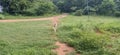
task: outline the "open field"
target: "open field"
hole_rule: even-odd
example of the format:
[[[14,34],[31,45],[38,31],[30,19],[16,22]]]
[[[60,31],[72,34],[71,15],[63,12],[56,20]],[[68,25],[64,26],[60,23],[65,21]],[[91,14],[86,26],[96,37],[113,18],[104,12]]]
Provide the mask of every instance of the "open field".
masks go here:
[[[61,21],[58,28],[57,33],[58,40],[67,44],[70,46],[75,48],[76,52],[80,53],[82,55],[104,55],[102,54],[111,55],[119,55],[120,49],[120,20],[119,18],[103,16],[90,16],[89,20],[87,16],[75,16],[69,15],[63,19],[59,20]],[[55,43],[56,43],[56,39],[54,37],[54,32],[52,31],[51,22],[46,20],[47,21],[39,21],[21,22],[13,22],[9,23],[5,22],[4,23],[0,23],[0,55],[55,55],[51,50],[55,48],[56,48]],[[69,54],[76,55],[74,51],[73,53]]]

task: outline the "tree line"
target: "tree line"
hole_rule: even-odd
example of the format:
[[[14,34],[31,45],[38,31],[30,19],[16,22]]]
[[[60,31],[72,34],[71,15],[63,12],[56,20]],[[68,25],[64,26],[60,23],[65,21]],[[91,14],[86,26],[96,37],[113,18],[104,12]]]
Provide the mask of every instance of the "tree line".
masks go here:
[[[22,14],[23,15],[44,15],[44,14],[56,12],[57,7],[54,5],[52,1],[48,0],[0,0],[0,4],[3,8],[4,13],[6,13],[16,15]]]
[[[30,15],[42,15],[52,13],[58,13],[62,12],[73,13],[77,13],[79,15],[86,15],[90,14],[105,15],[113,15],[120,16],[120,0],[1,0],[0,3],[0,4],[3,8],[3,10],[5,13],[14,14]]]

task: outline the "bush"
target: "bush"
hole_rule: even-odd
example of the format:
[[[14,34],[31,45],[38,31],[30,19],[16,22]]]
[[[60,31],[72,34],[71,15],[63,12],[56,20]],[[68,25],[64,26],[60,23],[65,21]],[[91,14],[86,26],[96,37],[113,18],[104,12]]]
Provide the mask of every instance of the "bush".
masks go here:
[[[114,55],[115,53],[111,51],[107,51],[110,49],[107,50],[108,43],[109,43],[111,39],[110,38],[109,36],[105,35],[96,35],[96,33],[92,33],[84,31],[82,31],[79,29],[74,30],[76,29],[72,30],[71,34],[70,32],[68,38],[66,39],[68,44],[76,49],[77,52],[81,53],[81,55],[104,55],[104,54],[108,55],[112,55],[113,54]]]
[[[0,14],[0,19],[4,19],[5,18],[4,15]]]
[[[87,52],[92,51],[97,51],[101,49],[106,46],[107,42],[108,39],[110,39],[104,36],[102,36],[94,35],[92,32],[92,34],[88,32],[85,33],[79,32],[82,33],[82,36],[79,36],[79,41],[78,41],[76,46],[74,47],[77,48],[78,51],[82,52],[83,51]],[[74,34],[74,33],[73,32],[73,34]]]
[[[105,31],[112,33],[120,33],[120,25],[117,24],[120,24],[119,22],[112,22],[114,23],[103,24],[99,26],[99,29]]]
[[[42,15],[46,14],[53,13],[56,11],[56,6],[51,2],[39,2],[39,6],[37,10],[36,8],[36,14],[38,15]]]
[[[76,10],[78,11],[74,12],[74,15],[78,16],[82,16],[83,12],[83,10],[79,9],[81,10]]]
[[[69,34],[68,32],[69,36],[68,34],[67,37],[65,41],[67,43],[69,44],[67,45],[74,47],[75,48],[77,52],[82,53],[80,54],[85,55],[83,54],[87,55],[88,52],[88,55],[95,55],[99,54],[103,55],[105,53],[99,53],[102,52],[100,51],[105,52],[104,50],[104,46],[105,48],[110,40],[110,39],[111,38],[106,35],[96,35],[96,33],[86,32],[88,31],[83,31],[79,29],[75,28],[73,28],[73,29]]]
[[[92,35],[90,36],[91,35],[87,36],[83,36],[80,40],[78,44],[79,45],[75,47],[77,47],[79,51],[84,51],[88,52],[89,51],[97,51],[103,48],[104,47],[105,47],[106,42],[107,42],[105,38],[104,40],[104,37],[99,36],[101,37]]]
[[[105,54],[108,55],[112,55],[113,54],[114,55],[115,53],[111,51],[105,50],[107,49],[106,46],[107,48],[109,41],[110,43],[111,37],[110,39],[109,35],[97,35],[95,32],[89,31],[93,29],[92,28],[94,29],[94,27],[90,27],[89,24],[84,25],[86,24],[83,25],[81,22],[81,24],[77,25],[79,24],[71,25],[73,24],[69,25],[71,24],[67,25],[63,25],[62,28],[61,26],[62,30],[67,30],[65,29],[69,30],[69,32],[67,31],[69,33],[65,33],[67,34],[63,36],[65,37],[61,37],[66,40],[62,40],[65,42],[70,46],[71,46],[75,48],[77,52],[81,53],[83,55],[101,55]],[[88,29],[90,30],[87,30]]]
[[[120,17],[120,12],[118,11],[119,12],[115,12],[115,16],[118,17]]]
[[[113,22],[93,24],[93,21],[92,23],[90,22],[87,23],[86,21],[86,23],[82,22],[78,23],[71,23],[67,24],[63,23],[65,24],[59,27],[61,28],[59,28],[61,32],[59,33],[60,37],[61,38],[63,42],[67,43],[69,46],[74,47],[76,51],[80,53],[82,55],[115,55],[119,54],[119,48],[117,48],[120,46],[119,44],[120,41],[118,41],[114,42],[116,41],[113,39],[111,39],[111,35],[107,34],[110,33],[114,34],[113,33],[117,34],[120,33],[120,26],[119,24],[118,26],[119,22]],[[97,28],[101,31],[104,32],[99,34],[94,31],[95,28]],[[118,47],[115,47],[117,46],[118,44]],[[119,42],[119,43],[116,43],[117,42]]]
[[[12,15],[26,15],[30,16],[41,15],[52,13],[56,12],[56,8],[57,9],[55,5],[54,5],[52,1],[46,0],[16,0],[12,1],[6,0],[2,0],[0,3],[2,3],[2,5],[1,5],[4,9],[3,8],[4,12],[5,12]],[[9,1],[9,2],[8,3],[8,1]],[[7,3],[9,4],[6,4]],[[5,6],[4,7],[4,5],[5,5]],[[8,8],[9,8],[9,9],[8,10]]]

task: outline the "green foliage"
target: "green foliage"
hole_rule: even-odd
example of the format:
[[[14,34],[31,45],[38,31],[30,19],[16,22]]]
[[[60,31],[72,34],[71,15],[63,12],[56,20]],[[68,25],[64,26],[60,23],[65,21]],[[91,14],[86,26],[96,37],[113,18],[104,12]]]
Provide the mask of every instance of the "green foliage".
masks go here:
[[[88,15],[88,11],[90,15],[92,14],[105,15],[114,15],[115,13],[115,11],[120,11],[120,1],[118,0],[53,0],[54,4],[58,7],[61,12],[68,12],[69,13],[74,12],[81,9],[85,12],[83,12],[84,15]],[[87,5],[88,3],[88,7]]]
[[[115,12],[115,15],[116,17],[120,17],[120,11],[116,11],[118,12]]]
[[[120,33],[119,30],[120,26],[119,23],[120,25],[119,21],[120,23],[119,19],[114,18],[114,20],[112,16],[112,20],[110,17],[102,17],[100,16],[96,17],[97,16],[92,16],[93,18],[92,19],[88,21],[87,17],[85,16],[77,17],[79,16],[70,16],[68,17],[64,19],[63,18],[63,22],[62,24],[59,28],[58,36],[60,37],[60,40],[66,43],[70,46],[74,47],[76,51],[80,53],[82,55],[118,55],[120,54],[119,51],[120,53],[119,48],[120,44],[119,44],[120,42],[118,41],[120,37]]]
[[[40,1],[39,6],[36,12],[37,12],[37,15],[46,14],[48,13],[52,13],[56,12],[56,6],[51,2],[41,2]]]
[[[26,9],[26,14],[29,15],[42,15],[46,14],[53,13],[57,12],[57,8],[56,7],[52,2],[48,1],[44,1],[40,0],[41,1],[36,1],[32,4],[34,5],[28,9]]]
[[[71,9],[73,0],[72,1],[70,0],[59,0],[55,2],[55,3],[60,10],[60,11],[65,12],[71,12],[72,10]]]
[[[112,23],[104,24],[100,25],[99,29],[101,29],[105,31],[107,31],[113,33],[120,33],[120,25],[117,24],[120,24],[119,22],[115,22],[117,23]]]
[[[74,15],[78,16],[82,16],[83,12],[83,10],[76,10],[76,12],[74,12]]]
[[[15,1],[9,0],[2,0],[1,3],[2,7],[4,8],[3,11],[10,14],[19,15],[19,14],[26,15],[43,15],[48,13],[52,13],[57,12],[54,10],[57,9],[56,7],[51,1],[47,0],[13,0]],[[53,11],[54,11],[55,12],[53,12]]]
[[[5,18],[4,15],[0,14],[0,19],[4,19]]]
[[[94,14],[97,15],[95,14],[100,15],[112,15],[119,16],[119,14],[114,11],[119,11],[120,13],[120,4],[119,0],[1,0],[0,2],[1,6],[5,9],[3,9],[4,13],[7,13],[17,15],[21,15],[19,14],[26,15],[32,15],[30,16],[35,15],[41,15],[54,13],[58,12],[58,11],[71,13],[74,12],[79,15],[81,15],[83,13],[84,15],[88,15],[88,12],[90,16],[91,14],[94,15]],[[84,11],[79,11],[82,10]]]
[[[114,11],[115,7],[113,6],[115,6],[115,2],[112,0],[103,0],[103,1],[99,8],[98,13],[102,15],[114,15]]]
[[[32,5],[32,1],[24,0],[2,0],[1,2],[2,8],[3,6],[3,11],[8,13],[11,14],[15,14],[15,15],[25,12],[23,11],[27,9]]]
[[[84,26],[82,26],[80,27],[80,26],[71,26],[72,28],[69,29],[68,27],[69,30],[71,30],[71,31],[68,33],[69,35],[68,35],[68,38],[66,40],[68,42],[69,45],[75,47],[79,53],[80,52],[83,51],[84,52],[84,51],[98,51],[99,49],[102,49],[103,47],[105,47],[109,39],[111,38],[104,36],[95,35],[95,33],[91,33],[91,32],[89,32],[88,30],[85,29],[83,29]],[[64,30],[66,30],[66,28]],[[89,28],[86,28],[89,29]],[[78,29],[78,28],[80,28]],[[72,29],[72,30],[71,29]],[[84,30],[84,31],[83,31]]]

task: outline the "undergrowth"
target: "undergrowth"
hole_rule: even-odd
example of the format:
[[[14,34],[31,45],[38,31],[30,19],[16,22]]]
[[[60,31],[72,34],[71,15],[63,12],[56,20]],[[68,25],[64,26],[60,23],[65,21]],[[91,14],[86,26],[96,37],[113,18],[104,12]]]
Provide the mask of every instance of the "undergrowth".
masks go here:
[[[114,18],[110,19],[106,19],[110,17],[105,18],[107,17],[97,18],[99,17],[94,18],[90,18],[92,19],[88,21],[87,17],[85,16],[70,16],[62,20],[62,22],[60,26],[59,25],[58,35],[60,38],[60,40],[66,43],[70,46],[75,48],[77,52],[81,54],[82,55],[119,55],[120,53],[119,54],[120,50],[120,40],[119,42],[120,38],[120,21],[118,21],[119,19]]]

